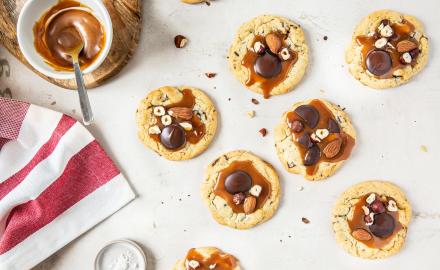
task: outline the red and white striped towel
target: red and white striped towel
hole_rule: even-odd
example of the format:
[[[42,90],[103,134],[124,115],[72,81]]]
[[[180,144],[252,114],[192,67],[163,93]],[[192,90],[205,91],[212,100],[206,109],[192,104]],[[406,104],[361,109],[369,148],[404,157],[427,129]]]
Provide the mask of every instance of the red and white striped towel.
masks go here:
[[[0,269],[18,270],[31,268],[80,235],[131,201],[135,196],[129,185],[118,169],[94,138],[80,123],[67,115],[34,105],[14,100],[0,98]]]

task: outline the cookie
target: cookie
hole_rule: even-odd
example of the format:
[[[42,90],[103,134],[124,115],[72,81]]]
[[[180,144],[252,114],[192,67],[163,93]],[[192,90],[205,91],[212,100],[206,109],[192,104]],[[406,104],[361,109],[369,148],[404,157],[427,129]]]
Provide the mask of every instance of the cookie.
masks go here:
[[[424,68],[428,61],[429,48],[428,39],[425,35],[421,22],[414,17],[409,15],[404,15],[394,11],[388,10],[381,10],[373,13],[364,18],[356,28],[350,45],[346,52],[346,61],[349,65],[349,70],[353,77],[358,80],[363,84],[372,88],[381,89],[396,87],[407,82]]]
[[[239,150],[223,154],[209,165],[207,169],[201,192],[203,199],[209,208],[214,219],[219,223],[237,229],[247,229],[255,226],[271,218],[278,208],[281,193],[278,175],[270,164],[249,152]]]
[[[405,195],[399,187],[389,182],[381,181],[367,181],[355,185],[351,187],[342,194],[334,207],[332,220],[337,242],[348,252],[353,255],[363,258],[372,259],[378,259],[390,256],[398,252],[403,246],[411,216],[411,208]]]
[[[223,252],[217,248],[213,247],[204,247],[200,248],[193,248],[189,250],[185,258],[178,260],[172,270],[192,270],[190,269],[205,270],[219,269],[226,270],[240,270],[241,268],[237,259],[233,256],[229,254]]]
[[[151,92],[141,101],[136,113],[137,124],[138,128],[138,137],[147,147],[152,149],[160,155],[170,160],[185,160],[193,158],[203,152],[211,142],[216,132],[217,126],[217,112],[212,102],[207,95],[197,88],[189,87],[177,87],[165,86]]]
[[[284,113],[279,124],[275,129],[275,145],[278,157],[285,168],[288,172],[296,174],[302,174],[307,180],[322,180],[334,174],[349,157],[356,141],[356,133],[347,114],[339,107],[327,101],[319,99],[315,99],[302,102],[295,103],[290,111]]]
[[[229,52],[229,64],[230,68],[238,80],[248,88],[256,93],[263,94],[266,99],[271,95],[278,95],[286,93],[292,90],[300,81],[304,75],[308,64],[308,49],[302,29],[299,25],[283,17],[268,15],[263,15],[255,18],[241,26],[236,35]]]

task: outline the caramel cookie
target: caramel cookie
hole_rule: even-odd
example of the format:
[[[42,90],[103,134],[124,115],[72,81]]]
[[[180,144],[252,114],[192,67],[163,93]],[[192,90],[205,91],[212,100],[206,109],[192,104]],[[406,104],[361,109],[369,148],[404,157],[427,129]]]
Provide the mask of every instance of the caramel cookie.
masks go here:
[[[266,99],[271,95],[277,95],[286,93],[292,90],[301,80],[306,70],[308,63],[308,49],[302,29],[299,25],[283,17],[267,15],[262,15],[241,26],[233,42],[229,52],[229,64],[232,71],[239,81],[251,90],[257,93],[263,94]]]
[[[349,65],[350,73],[358,80],[362,83],[370,87],[380,89],[390,88],[398,86],[407,82],[424,68],[428,61],[429,48],[428,39],[425,35],[422,24],[414,17],[389,10],[381,10],[373,13],[364,18],[355,30],[350,46],[347,50],[346,55],[346,61]]]
[[[271,165],[249,152],[243,151],[234,151],[222,155],[210,164],[207,169],[205,179],[202,186],[202,197],[208,206],[215,220],[219,223],[237,229],[248,229],[271,218],[277,210],[281,194],[279,179],[277,174]]]
[[[217,269],[222,270],[240,270],[241,268],[237,259],[233,256],[229,254],[223,252],[217,248],[213,247],[203,247],[201,248],[193,248],[189,250],[185,258],[183,258],[176,262],[175,267],[174,265],[173,270],[190,270],[194,269],[201,270],[213,270]]]
[[[382,181],[367,181],[353,186],[344,192],[337,202],[333,211],[333,216],[332,220],[337,242],[341,244],[345,250],[351,254],[362,258],[375,259],[384,258],[392,255],[396,253],[400,250],[404,243],[408,227],[411,217],[411,208],[404,194],[399,187],[391,183]]]
[[[136,113],[138,129],[138,136],[145,145],[155,151],[160,155],[170,160],[184,160],[192,158],[205,150],[212,140],[215,134],[217,126],[217,113],[215,108],[208,96],[198,89],[190,87],[175,87],[165,86],[151,92],[141,101]]]
[[[302,174],[307,180],[321,180],[333,175],[350,155],[355,143],[356,137],[356,133],[347,114],[339,107],[327,101],[318,99],[295,103],[291,110],[283,114],[281,121],[275,129],[275,145],[279,159],[288,172],[298,174]]]

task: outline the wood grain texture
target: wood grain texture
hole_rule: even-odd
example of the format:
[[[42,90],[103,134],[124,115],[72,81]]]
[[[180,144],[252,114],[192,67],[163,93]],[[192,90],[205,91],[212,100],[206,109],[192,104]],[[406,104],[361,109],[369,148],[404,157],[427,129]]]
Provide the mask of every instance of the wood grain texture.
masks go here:
[[[113,28],[113,39],[111,48],[105,61],[94,71],[84,76],[85,83],[87,88],[93,88],[103,84],[108,79],[116,75],[126,64],[133,54],[138,45],[142,21],[142,9],[141,11],[142,0],[102,0],[108,10],[112,20]],[[41,77],[54,84],[64,88],[75,89],[76,85],[75,80],[61,80],[49,78],[32,68],[26,60],[20,50],[16,34],[16,25],[20,11],[26,0],[2,0],[0,3],[0,43],[13,55],[37,74]]]

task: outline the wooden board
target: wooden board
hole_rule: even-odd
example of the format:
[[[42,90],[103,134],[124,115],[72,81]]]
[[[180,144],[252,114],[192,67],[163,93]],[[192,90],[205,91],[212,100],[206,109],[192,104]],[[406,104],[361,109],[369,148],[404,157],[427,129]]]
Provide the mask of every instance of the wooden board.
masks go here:
[[[138,44],[140,34],[142,19],[142,13],[141,8],[142,0],[102,0],[108,10],[112,20],[113,28],[113,39],[111,48],[107,57],[100,67],[93,72],[84,76],[85,81],[87,88],[93,88],[102,84],[108,79],[117,74],[126,64],[133,54]],[[77,88],[74,80],[60,80],[49,78],[40,73],[30,66],[21,52],[18,43],[16,33],[16,25],[20,11],[26,0],[0,0],[0,43],[13,55],[37,74],[48,81],[64,88],[73,89]]]

